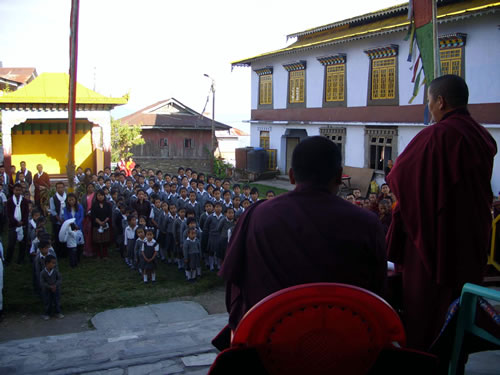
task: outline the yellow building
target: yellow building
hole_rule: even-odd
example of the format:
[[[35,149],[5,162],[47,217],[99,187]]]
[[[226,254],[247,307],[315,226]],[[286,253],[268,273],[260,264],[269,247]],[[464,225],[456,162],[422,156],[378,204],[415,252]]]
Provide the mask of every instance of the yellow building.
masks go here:
[[[8,168],[12,165],[19,167],[20,161],[25,161],[29,170],[36,171],[36,165],[40,163],[44,166],[44,170],[51,175],[65,175],[68,161],[68,109],[69,75],[65,73],[42,73],[30,83],[19,90],[0,97],[0,108],[2,112],[2,128],[4,159],[4,165]],[[97,93],[77,83],[75,150],[75,163],[76,167],[89,168],[96,172],[111,163],[111,121],[110,110],[116,106],[127,103],[127,98],[110,98]]]

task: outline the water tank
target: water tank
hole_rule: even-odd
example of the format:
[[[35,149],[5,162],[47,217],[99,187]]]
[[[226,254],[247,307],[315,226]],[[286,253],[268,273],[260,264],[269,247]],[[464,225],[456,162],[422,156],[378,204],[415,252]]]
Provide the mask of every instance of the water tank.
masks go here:
[[[253,149],[252,147],[246,147],[244,148],[236,148],[235,150],[236,168],[244,170],[247,169],[247,154],[250,150],[254,150]]]
[[[261,173],[265,172],[267,169],[267,153],[264,149],[260,148],[255,148],[247,153],[247,170],[252,172]]]

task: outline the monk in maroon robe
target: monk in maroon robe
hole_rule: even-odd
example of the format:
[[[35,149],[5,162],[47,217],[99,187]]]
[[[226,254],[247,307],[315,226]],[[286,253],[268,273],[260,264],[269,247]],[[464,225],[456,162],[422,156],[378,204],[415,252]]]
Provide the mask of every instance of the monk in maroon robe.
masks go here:
[[[40,196],[41,188],[50,188],[50,179],[48,175],[48,174],[43,171],[43,167],[40,163],[37,166],[38,173],[34,175],[33,180],[34,188],[35,186],[34,197],[36,206],[40,207]]]
[[[295,190],[272,199],[256,202],[240,217],[231,238],[220,274],[226,282],[226,304],[229,315],[229,327],[233,330],[247,311],[266,296],[285,288],[300,284],[320,282],[338,282],[362,287],[382,295],[385,286],[387,269],[384,231],[376,215],[336,196],[342,177],[341,155],[336,145],[324,137],[311,137],[297,144],[292,156],[292,167],[289,173],[291,183],[296,185]]]
[[[447,309],[450,303],[459,296],[465,282],[481,283],[486,263],[492,217],[491,213],[492,193],[490,184],[494,157],[497,150],[495,141],[486,129],[472,119],[466,108],[468,101],[468,89],[464,80],[458,76],[446,75],[433,80],[428,89],[429,109],[436,123],[422,130],[412,141],[398,158],[392,170],[386,179],[398,202],[393,212],[393,219],[387,236],[389,260],[402,266],[404,320],[410,347],[426,350],[437,336],[444,322]]]

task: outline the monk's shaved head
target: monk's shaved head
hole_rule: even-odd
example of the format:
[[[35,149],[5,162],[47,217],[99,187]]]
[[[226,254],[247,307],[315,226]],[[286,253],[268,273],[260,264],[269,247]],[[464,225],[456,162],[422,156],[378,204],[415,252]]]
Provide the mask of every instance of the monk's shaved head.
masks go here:
[[[309,182],[321,185],[327,185],[334,179],[340,181],[342,169],[341,162],[341,153],[339,149],[333,142],[322,136],[314,136],[302,140],[295,148],[292,155],[292,168],[294,175],[296,181],[300,183]]]
[[[436,100],[440,95],[444,100],[449,108],[454,108],[465,107],[468,103],[469,92],[468,87],[464,79],[456,75],[444,75],[437,78],[432,81],[429,87],[429,92]]]

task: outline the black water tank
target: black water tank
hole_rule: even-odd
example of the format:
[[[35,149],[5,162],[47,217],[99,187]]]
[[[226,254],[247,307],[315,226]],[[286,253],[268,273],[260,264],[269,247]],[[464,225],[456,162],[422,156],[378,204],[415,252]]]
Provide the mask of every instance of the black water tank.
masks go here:
[[[267,170],[267,160],[268,158],[266,150],[260,148],[256,148],[248,152],[247,157],[247,170],[253,172],[262,173]]]

